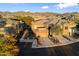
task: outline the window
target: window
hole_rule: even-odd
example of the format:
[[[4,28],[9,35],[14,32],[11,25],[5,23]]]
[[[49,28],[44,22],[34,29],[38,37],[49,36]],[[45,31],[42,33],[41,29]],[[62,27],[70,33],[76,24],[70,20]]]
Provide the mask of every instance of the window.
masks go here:
[[[65,27],[65,30],[69,29],[67,28],[69,27]]]

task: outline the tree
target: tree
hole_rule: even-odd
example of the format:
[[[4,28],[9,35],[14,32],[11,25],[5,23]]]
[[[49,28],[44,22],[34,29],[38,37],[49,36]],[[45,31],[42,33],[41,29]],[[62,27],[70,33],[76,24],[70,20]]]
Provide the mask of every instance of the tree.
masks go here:
[[[30,16],[25,17],[24,15],[24,17],[20,16],[17,16],[13,18],[10,18],[11,20],[22,21],[26,23],[27,25],[31,25],[31,22],[34,21],[34,20],[35,19]]]
[[[55,25],[52,27],[51,26],[50,32],[53,34],[58,35],[62,33],[62,29],[59,27],[61,26]]]
[[[28,17],[22,17],[22,19],[27,25],[31,25],[32,21],[34,21],[34,19],[30,16],[26,16]]]
[[[49,32],[48,37],[51,36],[51,28],[55,25],[51,24],[48,26],[48,34]]]
[[[52,35],[50,33],[51,27],[49,25],[48,30],[48,34],[49,32],[48,37]]]

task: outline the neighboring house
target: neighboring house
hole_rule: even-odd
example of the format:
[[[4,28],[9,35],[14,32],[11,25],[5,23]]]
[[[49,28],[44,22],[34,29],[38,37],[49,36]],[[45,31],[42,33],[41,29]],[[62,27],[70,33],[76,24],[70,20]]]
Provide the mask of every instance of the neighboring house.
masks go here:
[[[62,28],[62,34],[59,35],[71,36],[75,33],[75,31],[76,23],[73,21],[68,21],[64,19],[59,18],[58,21],[53,25],[57,25],[60,26],[61,30]]]
[[[76,23],[72,22],[67,22],[62,24],[62,28],[63,30],[62,35],[68,36],[72,36],[73,35],[75,31],[74,28],[76,27]]]

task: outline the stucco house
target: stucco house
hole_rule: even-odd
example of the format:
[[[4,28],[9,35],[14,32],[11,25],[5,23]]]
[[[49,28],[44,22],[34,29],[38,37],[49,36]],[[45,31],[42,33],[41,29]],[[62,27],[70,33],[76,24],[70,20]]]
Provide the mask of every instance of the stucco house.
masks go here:
[[[67,23],[63,23],[62,26],[62,32],[63,30],[62,35],[68,36],[72,36],[75,32],[75,30],[74,30],[76,26],[76,23],[74,22],[65,22]]]
[[[47,21],[43,20],[39,21],[41,20],[33,22],[32,21],[32,25],[31,26],[33,31],[36,35],[37,36],[44,37],[48,37],[48,30],[46,24],[43,23]]]

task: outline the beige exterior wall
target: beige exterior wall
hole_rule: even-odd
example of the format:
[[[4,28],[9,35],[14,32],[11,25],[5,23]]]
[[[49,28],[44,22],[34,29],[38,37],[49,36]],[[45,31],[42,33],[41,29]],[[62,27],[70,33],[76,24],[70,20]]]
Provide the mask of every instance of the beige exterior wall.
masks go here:
[[[37,36],[44,37],[48,37],[48,31],[46,30],[42,31],[38,31],[36,32]]]
[[[33,31],[35,32],[36,36],[44,37],[48,37],[48,29],[47,29],[45,24],[40,24],[36,23],[38,24],[32,23],[32,25],[31,26]]]
[[[70,36],[68,35],[72,35],[72,28],[76,26],[76,24],[74,23],[67,23],[62,25],[63,31],[63,35]]]

